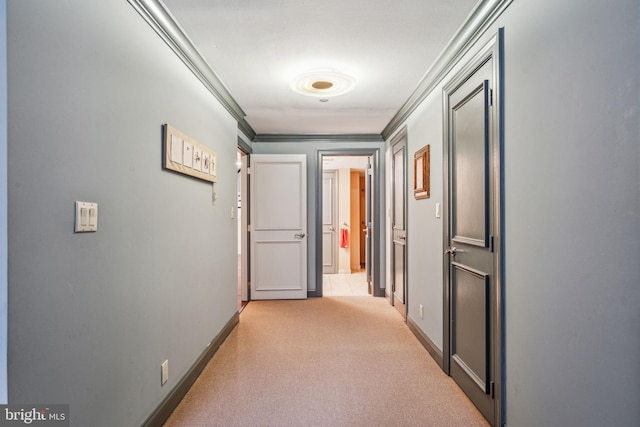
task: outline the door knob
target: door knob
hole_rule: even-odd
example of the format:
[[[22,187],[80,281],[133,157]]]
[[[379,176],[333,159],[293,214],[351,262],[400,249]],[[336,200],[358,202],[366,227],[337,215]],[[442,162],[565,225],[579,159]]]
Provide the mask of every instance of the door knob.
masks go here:
[[[455,247],[451,247],[445,251],[445,253],[451,255],[455,257],[457,250]]]
[[[329,229],[329,231],[335,231],[336,230],[334,226],[330,226]]]
[[[300,234],[295,234],[294,236],[299,239],[301,239],[305,237],[305,233],[298,233]]]

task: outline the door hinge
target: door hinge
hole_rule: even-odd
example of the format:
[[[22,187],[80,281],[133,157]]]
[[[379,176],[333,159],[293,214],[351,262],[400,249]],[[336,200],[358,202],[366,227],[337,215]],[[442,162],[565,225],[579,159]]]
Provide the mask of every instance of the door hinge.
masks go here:
[[[494,236],[490,235],[489,238],[489,249],[492,254],[494,251]]]
[[[495,382],[492,381],[490,384],[490,394],[492,399],[495,399]]]
[[[493,106],[493,90],[491,89],[489,89],[489,106]]]
[[[251,232],[251,226],[249,223],[247,226],[247,232]]]
[[[251,168],[249,167],[247,167],[246,170],[247,175],[250,175],[251,173]]]

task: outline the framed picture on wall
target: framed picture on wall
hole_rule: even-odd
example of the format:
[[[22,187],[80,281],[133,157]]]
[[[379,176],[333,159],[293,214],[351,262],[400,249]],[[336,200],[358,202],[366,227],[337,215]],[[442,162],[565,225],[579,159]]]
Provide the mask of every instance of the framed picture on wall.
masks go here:
[[[426,146],[417,151],[414,156],[414,195],[415,199],[422,199],[430,197],[430,146],[426,144]]]

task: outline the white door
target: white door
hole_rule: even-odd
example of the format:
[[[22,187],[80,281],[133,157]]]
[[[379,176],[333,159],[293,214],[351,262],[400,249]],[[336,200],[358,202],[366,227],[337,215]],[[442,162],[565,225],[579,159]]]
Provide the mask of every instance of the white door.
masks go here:
[[[337,230],[337,170],[323,172],[322,215],[322,228],[323,274],[333,274],[337,273],[338,255]]]
[[[307,297],[307,228],[306,155],[279,155],[253,154],[251,158],[251,259],[252,299],[303,299]]]

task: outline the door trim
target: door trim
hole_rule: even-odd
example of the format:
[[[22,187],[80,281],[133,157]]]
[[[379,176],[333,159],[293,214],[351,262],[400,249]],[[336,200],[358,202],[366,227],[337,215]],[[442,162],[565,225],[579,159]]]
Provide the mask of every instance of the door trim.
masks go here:
[[[241,201],[242,205],[242,213],[240,237],[242,241],[241,265],[242,265],[241,277],[242,281],[242,298],[243,302],[247,302],[251,300],[251,271],[250,267],[251,259],[250,236],[249,229],[251,209],[250,202],[251,193],[249,172],[248,172],[252,150],[251,146],[238,137],[237,144],[237,149],[244,153],[241,173],[243,174],[243,192]]]
[[[500,28],[495,36],[484,45],[480,50],[443,88],[443,248],[448,247],[451,225],[449,207],[449,147],[450,129],[448,93],[452,93],[460,86],[479,68],[489,60],[493,58],[493,108],[495,112],[489,126],[493,135],[490,142],[493,155],[490,159],[493,163],[492,175],[488,179],[494,195],[491,201],[493,213],[493,241],[495,294],[491,302],[496,305],[492,320],[495,342],[491,345],[493,381],[495,385],[494,398],[494,425],[501,426],[505,419],[504,395],[505,391],[504,375],[505,363],[504,332],[505,309],[504,298],[504,226],[503,222],[504,212],[504,131],[503,86],[504,66],[503,61],[504,29]],[[450,323],[451,313],[451,294],[449,286],[450,273],[449,260],[446,256],[443,261],[443,369],[447,374],[451,375],[451,327]]]
[[[316,238],[316,290],[307,292],[309,297],[322,297],[323,293],[322,254],[322,188],[323,156],[371,156],[374,177],[372,193],[373,201],[373,235],[377,237],[372,240],[373,249],[372,258],[379,261],[374,263],[373,276],[373,296],[384,296],[385,292],[383,278],[384,268],[381,256],[384,240],[382,233],[381,203],[384,196],[382,192],[383,166],[380,160],[380,148],[362,148],[352,149],[347,148],[343,149],[321,149],[317,151],[316,184],[315,232]]]

